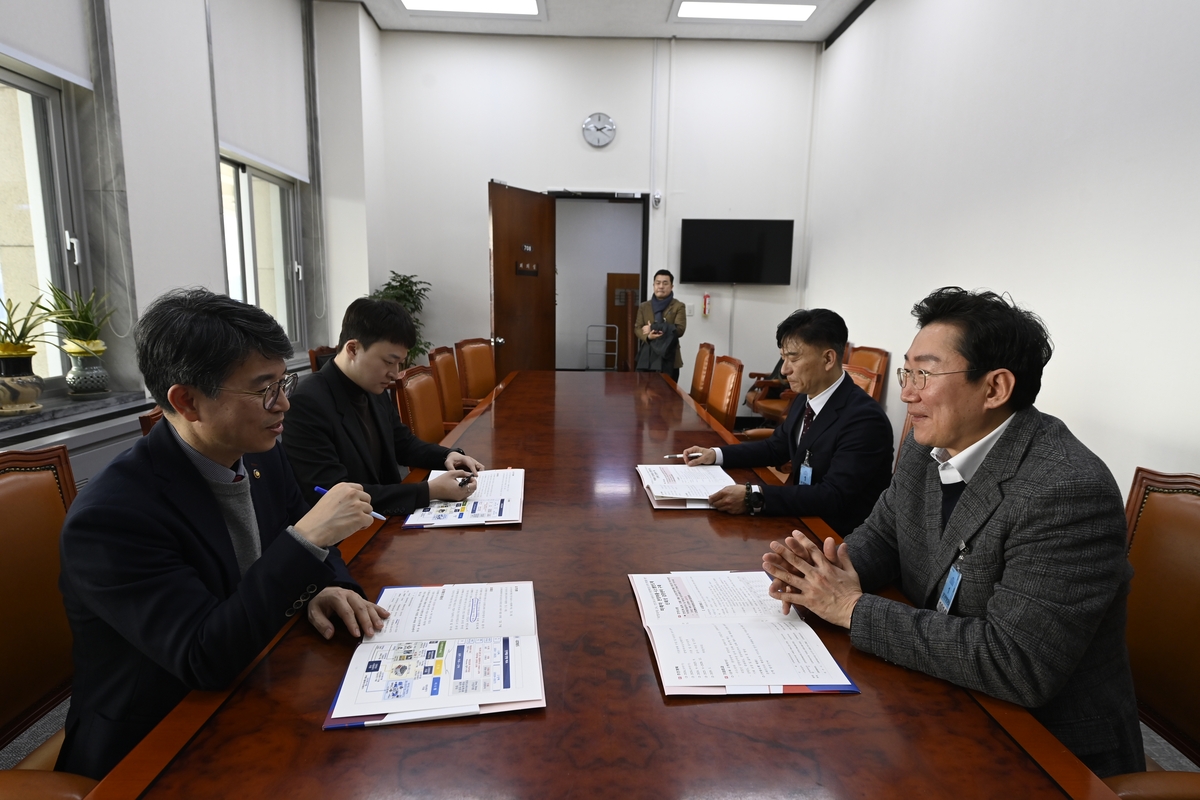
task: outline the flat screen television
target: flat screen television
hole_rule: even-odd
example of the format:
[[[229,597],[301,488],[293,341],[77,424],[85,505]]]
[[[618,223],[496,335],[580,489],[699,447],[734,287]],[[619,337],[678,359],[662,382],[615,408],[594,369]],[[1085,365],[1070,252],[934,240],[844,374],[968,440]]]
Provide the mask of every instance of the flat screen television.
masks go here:
[[[794,220],[758,220],[682,219],[680,283],[724,283],[790,285]]]

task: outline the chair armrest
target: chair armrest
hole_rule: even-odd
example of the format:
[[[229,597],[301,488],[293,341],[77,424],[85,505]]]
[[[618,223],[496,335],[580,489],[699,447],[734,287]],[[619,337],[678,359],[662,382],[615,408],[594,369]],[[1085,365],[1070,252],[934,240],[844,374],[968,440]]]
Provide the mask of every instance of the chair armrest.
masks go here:
[[[750,388],[750,390],[771,388],[786,387],[789,385],[785,380],[765,379],[763,380],[756,380]]]
[[[463,404],[464,412],[468,413],[478,405],[480,401],[477,399],[463,398]]]
[[[799,394],[789,389],[782,392],[780,396],[780,400],[788,401],[792,400],[798,396]]]
[[[742,441],[756,441],[768,438],[774,433],[774,429],[768,428],[756,428],[733,434],[735,437]]]
[[[1119,774],[1102,780],[1121,800],[1193,800],[1200,797],[1200,773],[1167,771]]]
[[[29,800],[33,798],[52,798],[56,800],[81,800],[99,783],[90,778],[74,774],[44,770],[18,769],[0,770],[0,800]]]
[[[458,423],[456,422],[451,422],[443,421],[443,427],[445,432],[449,432],[453,430],[457,427]]]
[[[772,379],[772,373],[750,372],[746,374],[749,378],[756,379]]]

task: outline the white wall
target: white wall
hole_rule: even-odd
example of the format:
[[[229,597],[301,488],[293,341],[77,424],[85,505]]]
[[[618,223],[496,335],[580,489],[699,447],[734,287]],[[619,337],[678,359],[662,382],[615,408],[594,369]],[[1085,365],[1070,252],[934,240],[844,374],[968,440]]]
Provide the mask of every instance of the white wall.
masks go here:
[[[386,32],[382,36],[385,214],[370,227],[384,232],[383,267],[372,248],[370,274],[373,287],[393,271],[418,275],[434,284],[425,315],[427,335],[436,345],[491,333],[486,183],[493,178],[532,190],[663,191],[665,204],[651,214],[650,271],[664,266],[678,273],[678,221],[686,216],[778,217],[803,222],[816,47],[798,43],[656,42],[650,40],[529,38]],[[751,370],[774,364],[773,326],[798,304],[798,287],[787,289],[737,288],[737,337],[733,351]],[[704,338],[728,353],[729,288],[713,288],[717,312],[683,341],[688,380],[696,345]],[[579,132],[583,118],[596,110],[610,114],[619,125],[616,140],[603,150],[589,147]],[[698,304],[702,288],[679,286],[676,293]]]
[[[915,330],[908,308],[932,289],[947,283],[1005,291],[1044,318],[1057,346],[1037,406],[1065,421],[1082,441],[1104,458],[1124,490],[1136,466],[1195,473],[1200,463],[1200,416],[1194,410],[1200,375],[1189,366],[1200,334],[1200,147],[1200,50],[1193,39],[1200,28],[1200,3],[1170,0],[1138,5],[1136,13],[1113,1],[1041,3],[1034,0],[892,0],[872,5],[823,57],[814,173],[812,261],[806,295],[810,305],[834,308],[846,316],[854,342],[885,347],[901,359]],[[898,434],[904,411],[896,391],[889,391],[888,409]]]
[[[0,0],[0,53],[78,85],[91,89],[87,18],[84,0]]]
[[[344,310],[352,300],[370,293],[368,226],[368,170],[381,170],[380,164],[366,161],[368,151],[378,160],[377,148],[368,148],[368,136],[375,143],[377,138],[368,132],[373,117],[364,112],[364,99],[369,98],[372,75],[378,75],[377,39],[378,32],[358,3],[314,2],[314,33],[316,54],[327,272],[328,292],[327,331],[310,330],[312,344],[335,344]]]
[[[205,286],[220,293],[226,290],[220,211],[217,143],[214,123],[204,0],[162,3],[155,0],[110,0],[113,52],[122,139],[136,294],[139,311],[162,292],[180,286]]]
[[[308,180],[307,120],[301,0],[210,0],[214,81],[216,89],[218,128],[221,145],[229,154],[304,181]]]
[[[586,341],[588,325],[605,325],[607,308],[607,273],[641,273],[643,205],[637,203],[611,202],[605,200],[559,199],[556,203],[556,369],[602,368],[606,360],[600,357],[587,358],[588,347]],[[605,353],[606,345],[595,344],[590,347],[595,354]],[[594,337],[605,338],[605,332],[595,330]]]

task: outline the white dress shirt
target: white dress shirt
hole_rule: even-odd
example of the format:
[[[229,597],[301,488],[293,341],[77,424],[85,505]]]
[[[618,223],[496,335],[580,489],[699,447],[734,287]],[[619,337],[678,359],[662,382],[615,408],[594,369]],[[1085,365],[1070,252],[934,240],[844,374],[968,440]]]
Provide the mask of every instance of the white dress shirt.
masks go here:
[[[942,484],[965,482],[969,483],[987,455],[996,443],[1013,418],[1011,415],[992,432],[951,458],[943,448],[933,448],[929,454],[938,464],[939,478]]]

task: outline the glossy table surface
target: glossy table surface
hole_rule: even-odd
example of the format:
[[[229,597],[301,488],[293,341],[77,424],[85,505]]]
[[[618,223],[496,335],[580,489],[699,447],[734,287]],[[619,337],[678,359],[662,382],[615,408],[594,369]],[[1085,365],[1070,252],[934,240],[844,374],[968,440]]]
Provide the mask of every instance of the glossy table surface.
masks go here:
[[[149,797],[655,797],[731,798],[736,797],[1064,797],[1063,790],[967,691],[852,649],[846,632],[816,620],[814,626],[862,694],[665,698],[626,574],[678,570],[757,569],[769,541],[787,535],[800,521],[727,515],[705,511],[652,511],[633,467],[693,445],[721,445],[721,438],[678,390],[656,374],[530,372],[511,375],[493,401],[457,429],[457,444],[490,467],[526,469],[524,523],[516,526],[407,531],[390,522],[367,541],[349,567],[371,597],[387,585],[533,580],[547,698],[546,709],[376,728],[324,731],[320,727],[356,644],[344,631],[325,643],[305,621],[292,626],[219,706],[144,792]],[[117,771],[125,770],[169,734],[170,718]],[[752,479],[752,473],[733,471],[735,480]],[[109,789],[122,786],[115,772]]]

